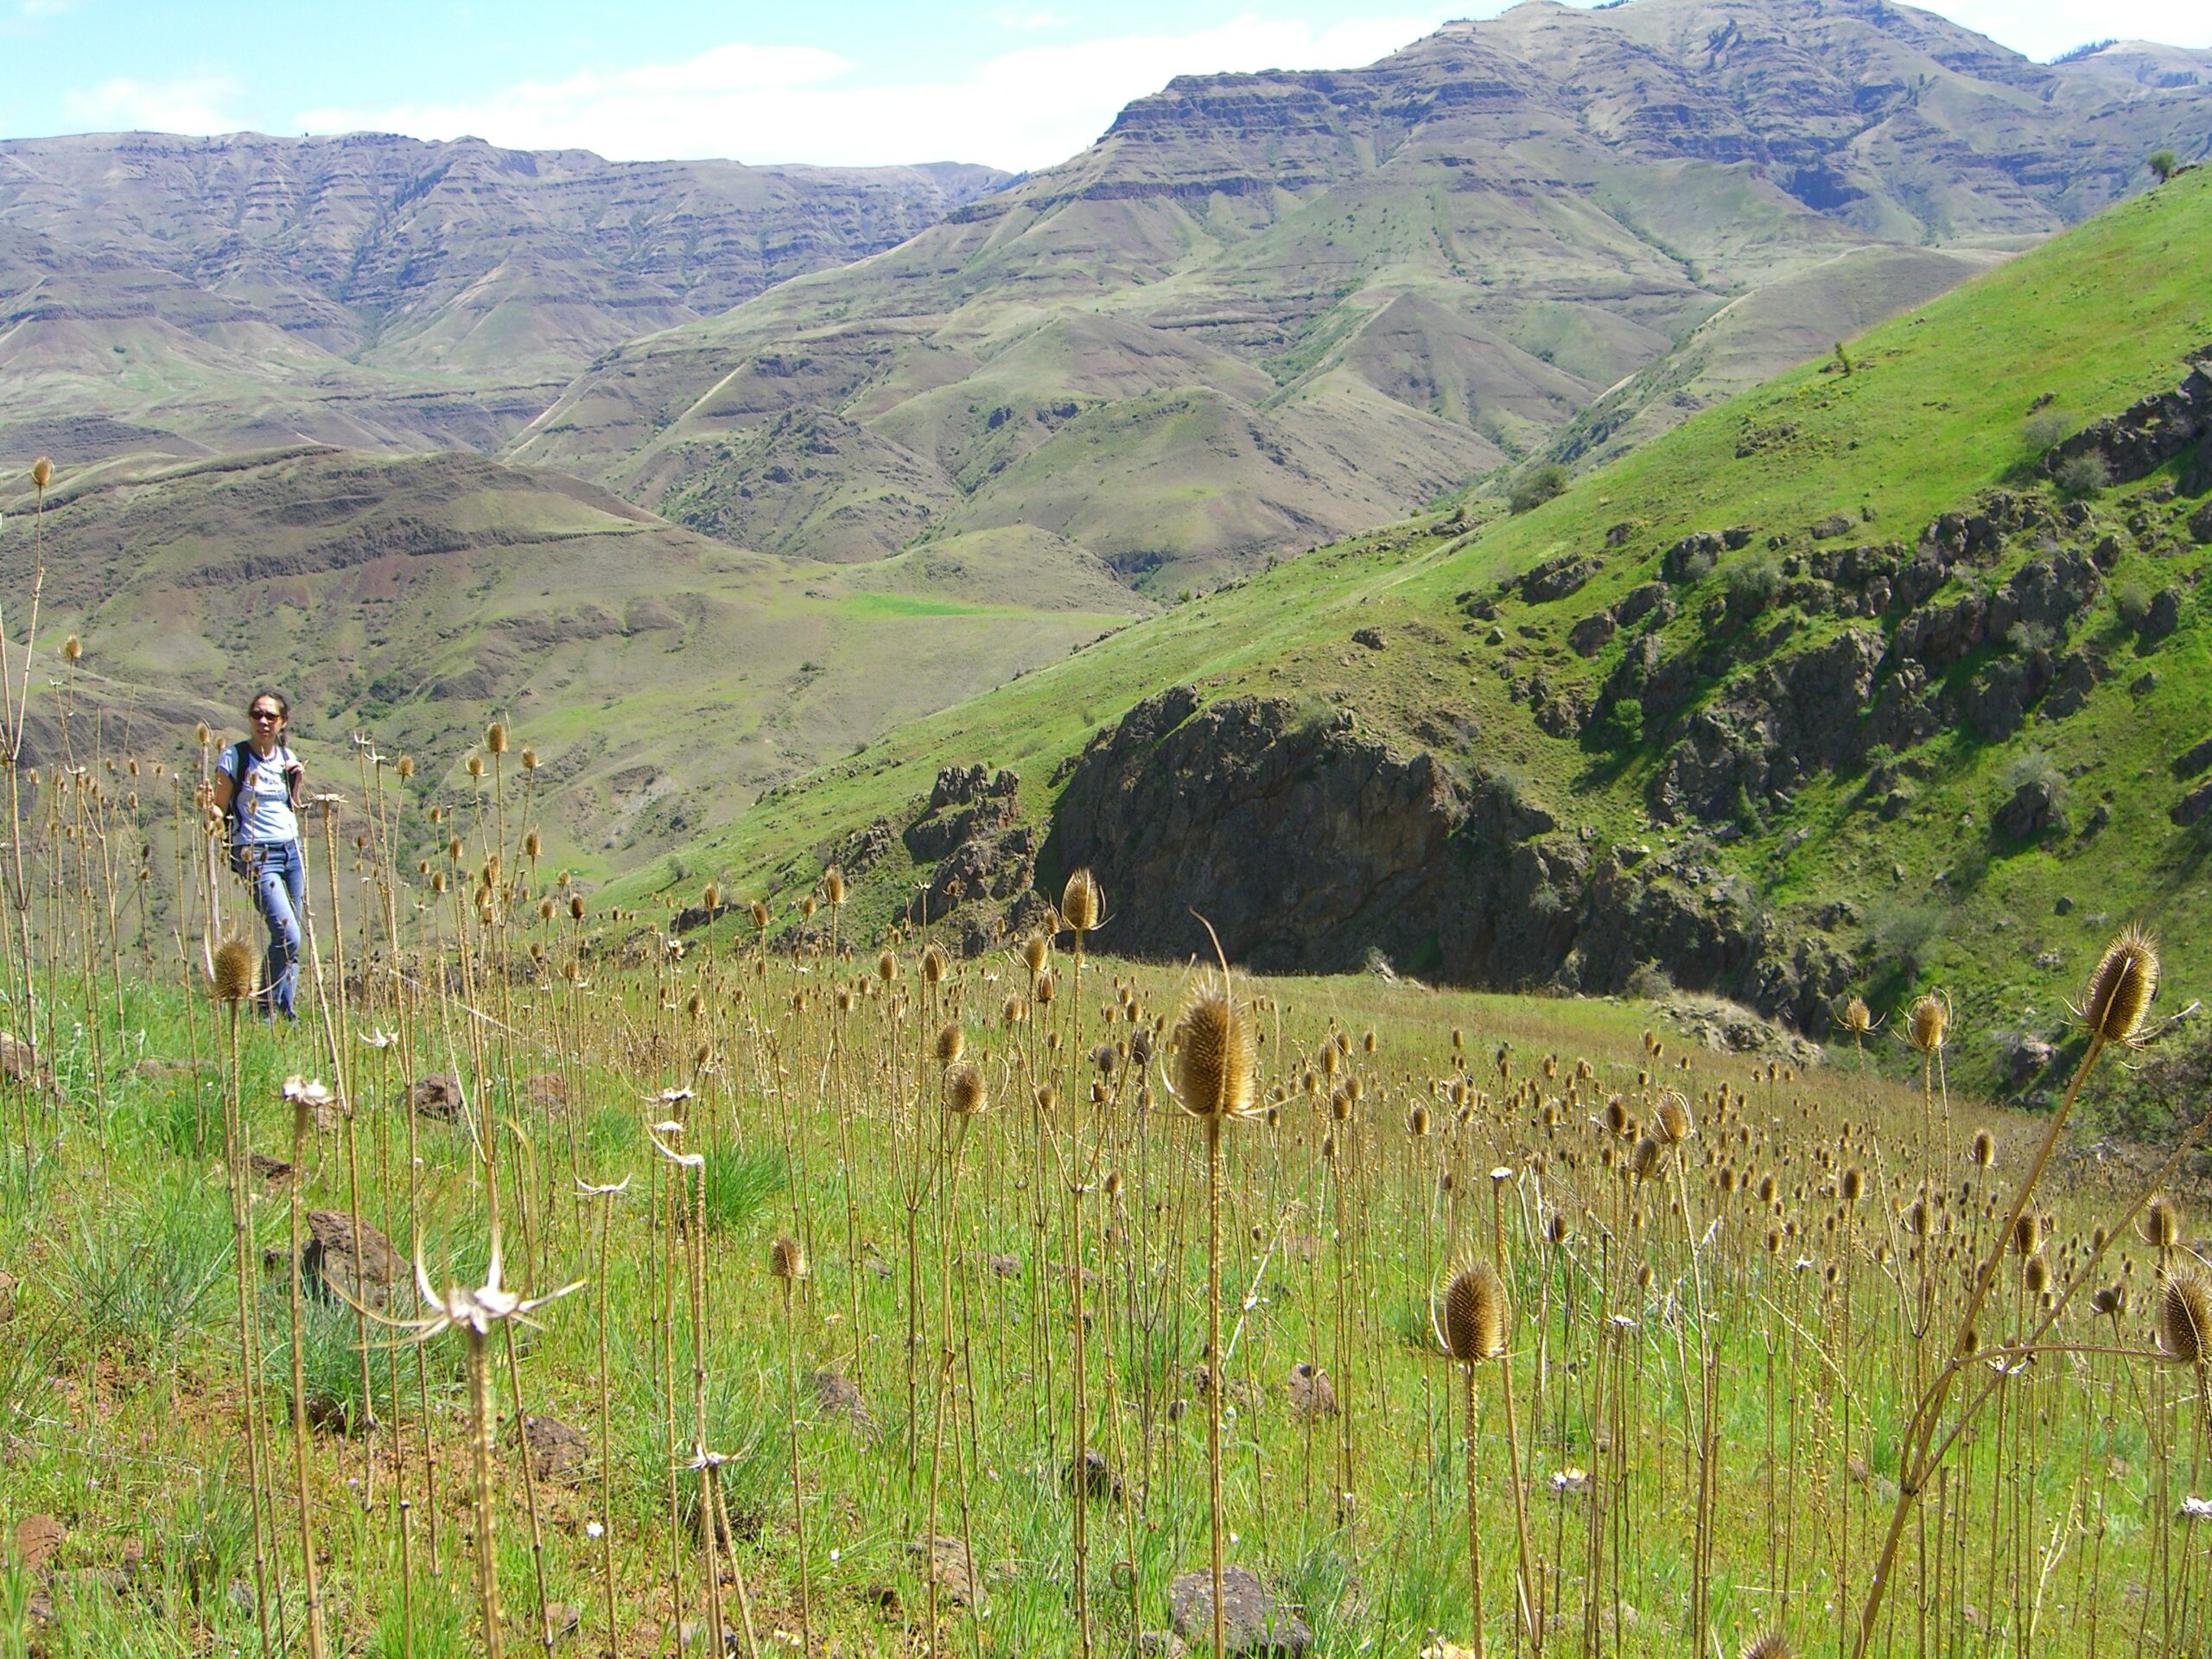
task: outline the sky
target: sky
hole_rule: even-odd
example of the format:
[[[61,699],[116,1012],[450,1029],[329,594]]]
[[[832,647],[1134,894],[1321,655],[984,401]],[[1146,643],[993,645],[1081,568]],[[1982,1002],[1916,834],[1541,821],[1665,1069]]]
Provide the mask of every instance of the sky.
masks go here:
[[[474,135],[511,148],[586,148],[618,160],[728,156],[745,162],[866,165],[953,159],[1022,170],[1056,163],[1093,143],[1122,106],[1178,74],[1358,66],[1389,53],[1452,17],[1494,14],[1500,0],[1119,0],[1109,7],[1040,0],[975,4],[851,0],[835,5],[725,0],[536,0],[527,4],[442,0],[0,0],[0,138],[137,129],[191,133],[397,131],[429,139]],[[2094,37],[2139,38],[2212,48],[2212,6],[2204,0],[1945,0],[1931,9],[2041,60]]]

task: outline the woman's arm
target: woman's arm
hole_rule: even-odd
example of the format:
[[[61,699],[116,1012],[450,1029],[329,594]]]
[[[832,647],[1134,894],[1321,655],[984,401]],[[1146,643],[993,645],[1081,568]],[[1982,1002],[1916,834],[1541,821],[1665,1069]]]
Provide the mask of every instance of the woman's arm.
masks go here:
[[[236,796],[237,782],[230,774],[219,767],[213,774],[213,781],[214,803],[219,816],[227,817]]]

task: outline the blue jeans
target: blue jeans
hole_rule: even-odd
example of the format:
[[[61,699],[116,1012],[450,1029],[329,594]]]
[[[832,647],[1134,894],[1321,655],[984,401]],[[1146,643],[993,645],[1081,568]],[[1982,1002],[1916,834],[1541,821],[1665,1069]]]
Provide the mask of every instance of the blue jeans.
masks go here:
[[[267,1018],[296,1019],[295,1001],[305,896],[305,866],[297,840],[277,842],[248,842],[232,847],[232,869],[253,883],[257,903],[270,932],[258,998]]]

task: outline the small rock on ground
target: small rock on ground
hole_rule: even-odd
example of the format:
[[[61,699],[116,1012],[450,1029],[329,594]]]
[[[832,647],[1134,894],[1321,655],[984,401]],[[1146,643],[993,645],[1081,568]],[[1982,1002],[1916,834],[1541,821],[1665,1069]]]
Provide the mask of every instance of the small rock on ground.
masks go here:
[[[386,1237],[366,1221],[357,1224],[348,1214],[330,1211],[310,1211],[306,1217],[311,1236],[302,1250],[301,1267],[303,1276],[328,1300],[347,1296],[372,1307],[384,1307],[389,1303],[392,1287],[403,1279],[402,1262]]]
[[[1334,1415],[1338,1407],[1336,1393],[1327,1373],[1316,1368],[1311,1362],[1301,1361],[1292,1366],[1283,1386],[1294,1414],[1302,1417]]]
[[[423,1116],[443,1121],[458,1119],[463,1110],[463,1098],[461,1083],[457,1076],[449,1073],[430,1075],[416,1079],[408,1088],[408,1101],[413,1109]]]
[[[1223,1584],[1224,1651],[1252,1659],[1299,1659],[1312,1647],[1313,1633],[1301,1619],[1281,1608],[1249,1568],[1224,1567]],[[1169,1605],[1173,1633],[1193,1647],[1211,1648],[1213,1599],[1210,1568],[1179,1574],[1170,1586]]]
[[[927,1570],[938,1586],[940,1605],[947,1603],[955,1606],[973,1606],[978,1590],[972,1554],[965,1539],[938,1534],[928,1542],[918,1538],[907,1546],[911,1554],[928,1556]]]
[[[530,1452],[531,1477],[540,1484],[575,1487],[584,1483],[590,1459],[590,1441],[582,1431],[557,1419],[543,1415],[526,1415],[518,1425],[511,1425],[507,1437],[511,1444],[526,1437]]]
[[[817,1406],[826,1415],[842,1421],[855,1437],[871,1446],[880,1439],[880,1430],[856,1382],[836,1370],[821,1370],[810,1373],[806,1381]]]

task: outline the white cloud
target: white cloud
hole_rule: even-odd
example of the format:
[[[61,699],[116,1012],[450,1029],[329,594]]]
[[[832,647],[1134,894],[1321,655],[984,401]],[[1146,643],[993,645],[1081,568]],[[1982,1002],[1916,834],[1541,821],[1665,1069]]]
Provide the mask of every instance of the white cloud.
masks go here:
[[[1369,62],[1426,33],[1437,20],[1403,16],[1364,19],[1324,29],[1248,16],[1221,26],[1182,35],[1128,35],[1014,50],[982,61],[957,79],[863,86],[839,54],[815,48],[729,45],[679,61],[516,85],[463,103],[306,111],[294,124],[313,131],[385,130],[436,139],[470,134],[513,148],[586,148],[619,160],[730,156],[753,162],[798,161],[842,166],[957,159],[1028,169],[1060,162],[1093,142],[1129,100],[1157,90],[1173,75],[1277,68],[1339,67]]]
[[[79,130],[162,131],[203,135],[238,130],[245,124],[230,111],[239,91],[236,82],[225,75],[195,75],[149,82],[126,77],[113,78],[90,88],[73,88],[63,92],[63,108]]]
[[[2087,41],[2108,38],[2139,39],[2195,48],[2212,47],[2212,23],[2202,0],[2128,0],[2122,5],[2106,0],[1941,0],[1934,8],[1943,16],[2041,61]]]

